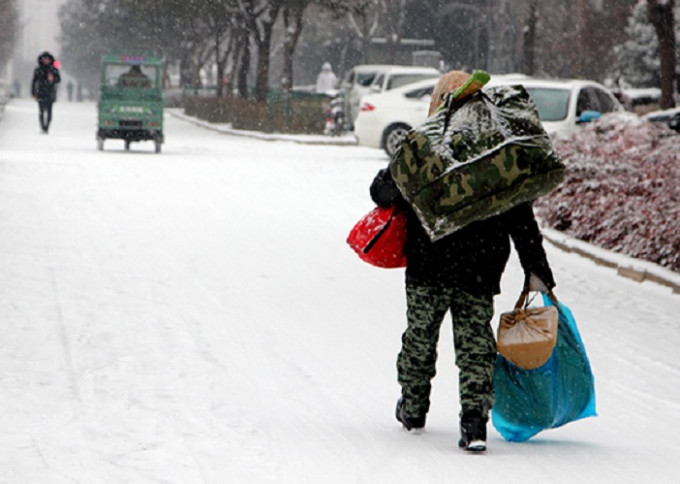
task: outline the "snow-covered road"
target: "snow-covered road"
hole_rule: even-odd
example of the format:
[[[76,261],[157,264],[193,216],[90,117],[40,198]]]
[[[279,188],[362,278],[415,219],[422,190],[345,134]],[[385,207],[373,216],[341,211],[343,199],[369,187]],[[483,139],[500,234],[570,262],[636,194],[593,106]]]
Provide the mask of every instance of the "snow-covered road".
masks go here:
[[[505,443],[490,425],[489,452],[476,457],[457,450],[457,386],[448,318],[443,327],[439,361],[427,431],[417,436],[403,432],[392,414],[398,394],[395,360],[405,322],[402,271],[376,269],[361,263],[343,242],[351,225],[372,206],[367,190],[374,173],[387,162],[381,151],[357,147],[315,146],[225,136],[166,115],[166,143],[161,154],[154,154],[152,143],[137,143],[126,153],[121,141],[107,141],[104,153],[96,151],[94,104],[57,103],[50,135],[39,134],[36,104],[24,99],[8,104],[0,132],[0,483],[114,483],[504,483],[679,483],[680,423],[680,296],[652,283],[639,284],[580,257],[546,246],[558,282],[557,295],[574,311],[596,375],[599,416],[543,433],[525,444]],[[496,299],[498,312],[512,307],[523,279],[514,257],[503,279],[503,294]]]

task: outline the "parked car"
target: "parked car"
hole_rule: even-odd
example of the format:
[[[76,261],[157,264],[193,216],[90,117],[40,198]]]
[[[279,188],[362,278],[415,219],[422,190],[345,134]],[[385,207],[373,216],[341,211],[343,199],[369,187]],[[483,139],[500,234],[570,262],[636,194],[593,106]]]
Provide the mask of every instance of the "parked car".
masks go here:
[[[441,72],[437,69],[433,67],[403,66],[391,66],[383,72],[378,73],[369,87],[372,93],[378,93],[387,91],[422,80],[429,79],[437,79],[441,76]]]
[[[378,73],[388,68],[388,65],[357,65],[350,69],[343,78],[340,84],[340,89],[344,92],[345,100],[345,110],[350,127],[357,115],[360,101],[363,96],[371,92],[370,86]]]
[[[670,109],[658,111],[650,112],[643,116],[644,119],[651,122],[657,122],[666,124],[670,128],[680,133],[680,108],[676,107]]]
[[[437,69],[430,67],[404,66],[375,64],[377,65],[358,65],[349,70],[340,85],[345,94],[347,118],[352,125],[358,114],[360,102],[363,96],[368,94],[386,91],[409,83],[428,78],[436,78],[441,75]]]
[[[542,125],[549,134],[569,134],[577,131],[580,124],[592,121],[607,113],[625,111],[624,107],[606,87],[594,81],[571,79],[541,79],[518,76],[498,76],[495,80],[493,76],[486,88],[499,85],[522,84],[528,92],[536,105]]]
[[[369,94],[363,97],[354,126],[354,133],[361,145],[384,149],[388,156],[392,156],[405,134],[414,126],[418,125],[426,119],[431,95],[439,78],[430,78],[377,94]]]
[[[579,124],[594,120],[606,113],[624,111],[623,105],[603,86],[595,82],[584,80],[543,80],[520,75],[498,75],[492,77],[488,87],[503,85],[522,84],[532,97],[537,107],[542,124],[549,134],[568,134],[578,129]],[[406,132],[426,119],[431,94],[438,79],[430,79],[382,93],[364,96],[360,108],[360,113],[356,119],[354,132],[360,144],[384,149],[388,156],[392,156]]]

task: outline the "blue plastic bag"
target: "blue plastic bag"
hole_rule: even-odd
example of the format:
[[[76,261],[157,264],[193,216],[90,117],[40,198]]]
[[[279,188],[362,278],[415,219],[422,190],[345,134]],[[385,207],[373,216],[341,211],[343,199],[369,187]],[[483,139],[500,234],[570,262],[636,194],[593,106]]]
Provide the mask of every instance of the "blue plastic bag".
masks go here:
[[[492,422],[497,431],[507,440],[517,442],[526,441],[543,430],[555,428],[576,420],[596,415],[594,380],[587,354],[572,314],[568,307],[558,302],[557,305],[559,317],[557,343],[549,360],[542,366],[533,370],[524,370],[514,365],[500,355],[497,356],[494,375],[495,403],[492,409]],[[555,305],[547,295],[543,295],[545,305]]]

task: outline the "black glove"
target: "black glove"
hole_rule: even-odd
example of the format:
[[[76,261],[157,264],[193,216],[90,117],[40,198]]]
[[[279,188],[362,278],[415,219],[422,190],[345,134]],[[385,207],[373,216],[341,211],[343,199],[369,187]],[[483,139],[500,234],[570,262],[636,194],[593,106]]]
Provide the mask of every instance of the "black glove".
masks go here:
[[[371,198],[378,206],[386,208],[394,206],[401,202],[403,199],[397,186],[387,169],[381,169],[374,179],[370,189]]]

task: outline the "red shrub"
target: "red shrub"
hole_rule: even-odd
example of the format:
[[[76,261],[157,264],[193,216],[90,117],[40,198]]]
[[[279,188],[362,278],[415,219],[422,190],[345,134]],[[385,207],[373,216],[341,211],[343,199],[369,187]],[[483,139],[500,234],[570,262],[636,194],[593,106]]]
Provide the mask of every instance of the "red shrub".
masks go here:
[[[536,212],[546,225],[570,235],[607,249],[652,262],[680,272],[680,135],[662,125],[650,123],[631,115],[627,116],[607,116],[595,123],[585,126],[572,137],[556,139],[554,144],[567,167],[565,181],[555,190],[535,203]]]

